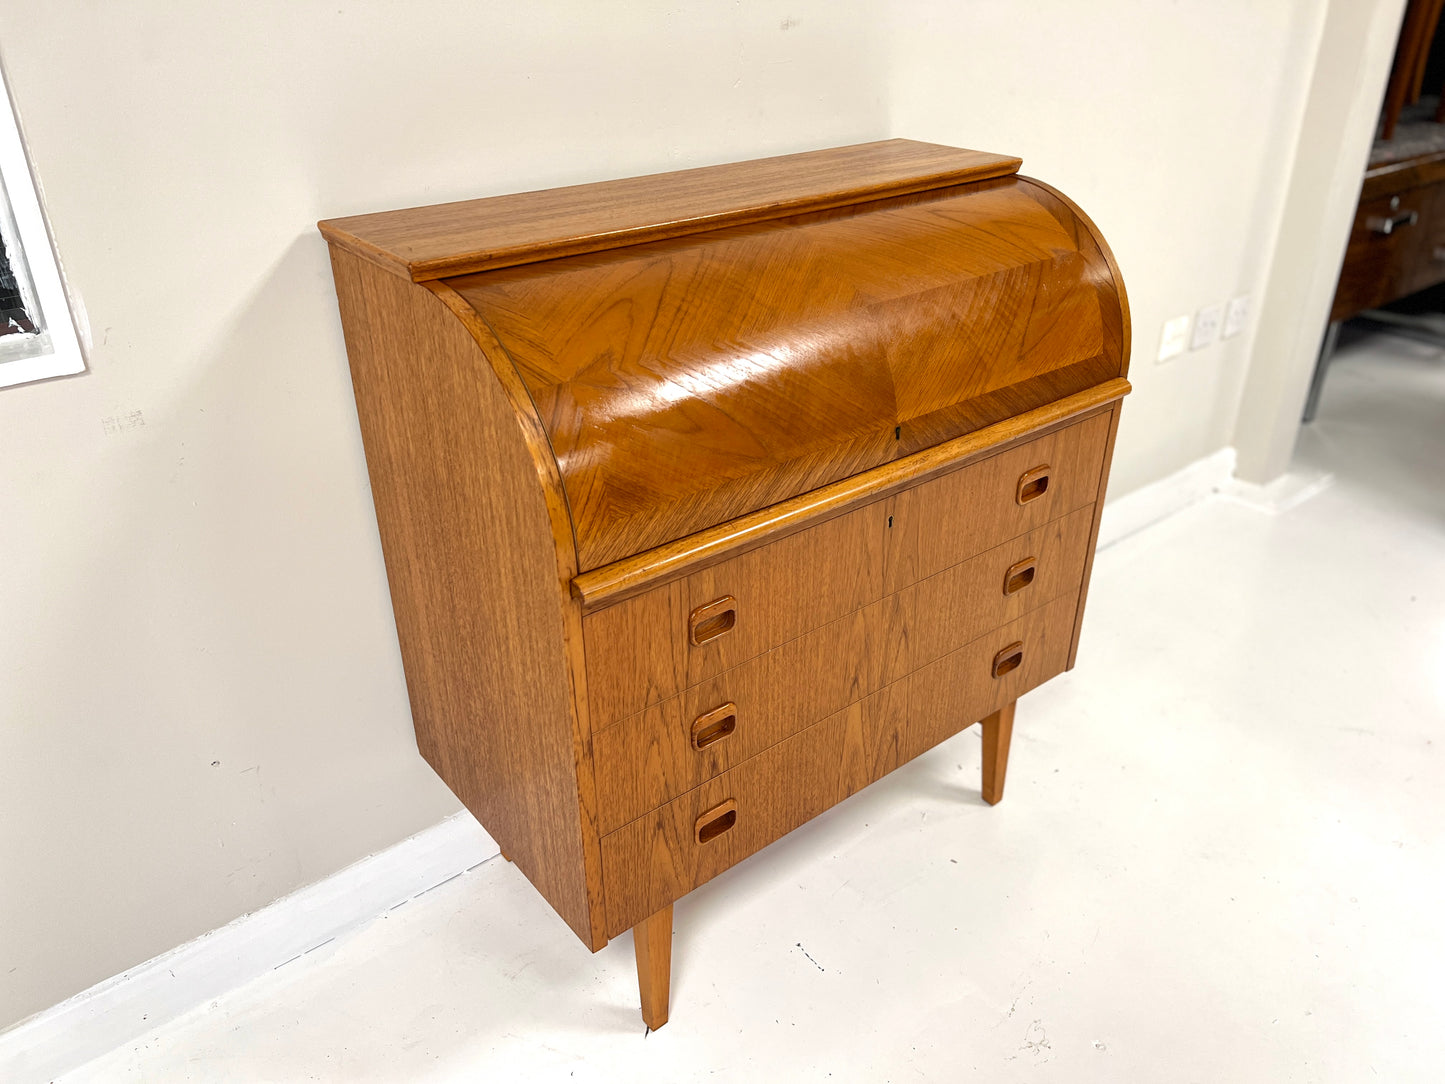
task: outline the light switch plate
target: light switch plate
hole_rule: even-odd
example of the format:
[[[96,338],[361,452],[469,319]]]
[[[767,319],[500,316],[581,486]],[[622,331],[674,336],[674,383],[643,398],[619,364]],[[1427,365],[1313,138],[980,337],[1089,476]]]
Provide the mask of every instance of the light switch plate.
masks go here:
[[[1183,353],[1188,342],[1190,322],[1190,316],[1186,314],[1166,321],[1163,327],[1157,359],[1160,363],[1169,360]]]
[[[1199,310],[1195,320],[1193,333],[1190,343],[1190,350],[1200,350],[1213,344],[1218,339],[1223,312],[1222,305],[1212,305]]]
[[[1248,295],[1241,295],[1230,300],[1226,310],[1222,334],[1226,338],[1236,335],[1242,331],[1249,318],[1250,299]]]

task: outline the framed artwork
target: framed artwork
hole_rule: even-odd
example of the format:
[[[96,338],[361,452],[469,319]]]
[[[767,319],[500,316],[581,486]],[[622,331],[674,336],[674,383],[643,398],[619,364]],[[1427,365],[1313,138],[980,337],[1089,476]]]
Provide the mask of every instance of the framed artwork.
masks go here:
[[[0,114],[0,388],[84,371],[85,362],[53,249],[18,128],[7,84]]]

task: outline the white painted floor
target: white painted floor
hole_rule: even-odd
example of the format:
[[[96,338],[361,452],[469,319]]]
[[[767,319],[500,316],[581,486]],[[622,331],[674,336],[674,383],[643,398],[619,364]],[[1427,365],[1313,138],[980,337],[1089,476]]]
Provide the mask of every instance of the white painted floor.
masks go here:
[[[342,943],[312,954],[74,1073],[72,1081],[640,1081],[727,1080],[1176,1082],[1439,1081],[1445,1077],[1445,352],[1382,337],[1342,350],[1297,463],[1337,474],[1333,488],[1280,515],[1217,496],[1100,554],[1078,669],[1021,702],[1005,801],[991,810],[978,799],[979,737],[975,727],[695,893],[677,906],[672,1021],[649,1035],[640,1021],[629,937],[591,957],[510,865],[495,859],[403,906]]]

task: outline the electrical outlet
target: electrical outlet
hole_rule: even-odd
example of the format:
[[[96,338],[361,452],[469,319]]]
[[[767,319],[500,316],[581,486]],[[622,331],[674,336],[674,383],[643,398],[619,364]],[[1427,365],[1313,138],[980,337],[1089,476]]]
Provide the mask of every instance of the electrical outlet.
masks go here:
[[[1240,295],[1229,301],[1226,311],[1223,328],[1223,337],[1228,338],[1238,334],[1243,330],[1249,316],[1250,300],[1249,295]]]
[[[1221,305],[1212,305],[1199,310],[1195,320],[1193,333],[1190,343],[1190,350],[1200,350],[1213,344],[1219,337],[1220,327],[1223,313]]]
[[[1160,363],[1169,360],[1183,353],[1189,339],[1190,316],[1186,314],[1166,321],[1163,327],[1157,359]]]

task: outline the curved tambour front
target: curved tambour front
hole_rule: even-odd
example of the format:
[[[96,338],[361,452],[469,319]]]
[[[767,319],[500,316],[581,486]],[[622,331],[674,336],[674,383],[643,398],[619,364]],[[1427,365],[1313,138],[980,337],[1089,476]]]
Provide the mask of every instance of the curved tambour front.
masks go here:
[[[525,384],[552,447],[570,508],[580,570],[597,568],[1104,383],[1126,371],[1122,290],[1089,224],[1051,190],[1023,178],[1007,177],[606,251],[487,271],[445,280],[493,332]]]

